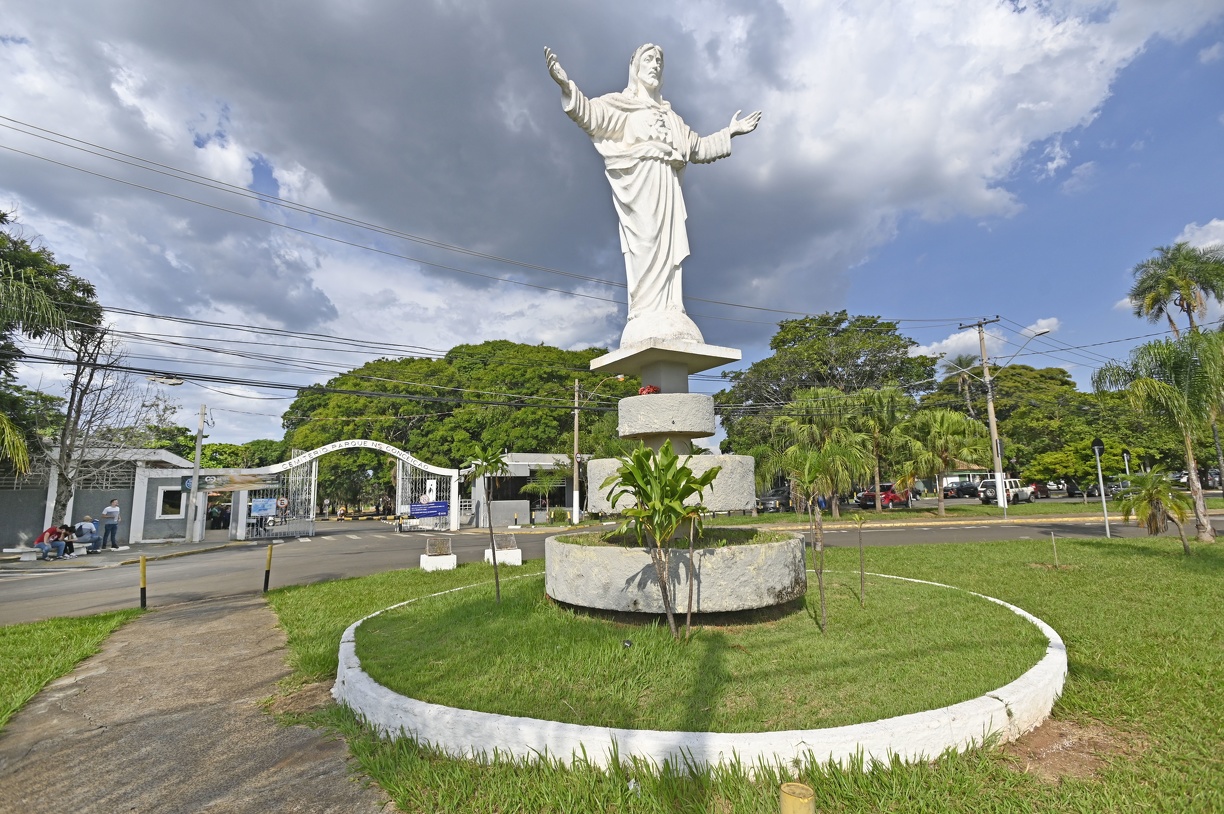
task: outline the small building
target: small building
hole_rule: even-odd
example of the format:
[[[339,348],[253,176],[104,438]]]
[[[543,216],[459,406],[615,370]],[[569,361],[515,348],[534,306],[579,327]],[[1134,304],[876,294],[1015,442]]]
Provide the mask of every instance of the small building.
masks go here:
[[[541,471],[564,469],[569,471],[570,457],[562,453],[507,453],[503,455],[507,473],[490,479],[491,502],[486,496],[483,478],[472,484],[472,503],[478,527],[489,527],[490,507],[494,526],[503,527],[515,524],[515,520],[524,525],[548,520],[542,508],[532,508],[543,501],[539,497],[523,493],[522,489]],[[566,479],[549,493],[548,504],[550,509],[563,508],[572,515],[573,491],[572,480]]]
[[[52,518],[57,488],[54,456],[32,457],[30,472],[19,476],[12,469],[0,470],[0,535],[5,546],[28,545],[48,526],[61,521],[74,524],[87,514],[100,521],[102,509],[117,499],[122,513],[117,538],[127,544],[186,537],[186,501],[180,485],[183,472],[189,474],[194,463],[165,450],[148,449],[106,448],[89,451],[86,455],[64,518]]]

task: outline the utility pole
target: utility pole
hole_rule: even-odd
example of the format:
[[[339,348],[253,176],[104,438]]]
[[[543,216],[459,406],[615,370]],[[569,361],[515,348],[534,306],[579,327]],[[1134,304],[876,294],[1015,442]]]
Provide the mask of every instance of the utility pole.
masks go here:
[[[202,439],[206,416],[206,405],[202,404],[200,407],[198,427],[195,442],[195,448],[194,465],[187,509],[187,518],[186,539],[188,543],[194,542],[195,528],[196,506],[201,465],[202,449]]]
[[[994,319],[978,321],[969,325],[959,325],[961,330],[971,327],[977,328],[983,371],[983,379],[986,391],[988,421],[993,462],[997,504],[1003,509],[1005,519],[1007,515],[1007,499],[1003,477],[1001,455],[994,403],[992,382],[989,369],[985,340],[984,325],[999,322],[997,315]]]

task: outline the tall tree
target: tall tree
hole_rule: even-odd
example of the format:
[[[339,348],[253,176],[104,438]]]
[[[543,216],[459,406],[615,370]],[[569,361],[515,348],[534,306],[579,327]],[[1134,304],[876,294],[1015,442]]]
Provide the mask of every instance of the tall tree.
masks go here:
[[[952,468],[965,464],[985,465],[991,459],[987,429],[981,423],[958,412],[944,409],[918,410],[907,423],[905,429],[917,442],[916,455],[914,461],[916,472],[919,476],[934,476],[936,487],[938,516],[946,515],[942,485],[943,479]]]
[[[980,368],[980,357],[972,354],[960,354],[940,360],[941,370],[946,380],[955,380],[957,390],[964,398],[967,412],[970,418],[976,418],[971,392],[971,385],[974,378],[980,378],[980,372],[976,374],[972,372],[975,368]]]
[[[899,333],[898,324],[872,316],[849,316],[845,310],[781,322],[771,342],[772,355],[751,365],[747,370],[723,374],[733,384],[715,397],[727,438],[723,449],[738,452],[768,442],[772,419],[784,405],[792,401],[796,391],[816,387],[832,387],[846,394],[893,384],[913,396],[929,389],[934,376],[936,358],[911,354],[917,343]]]
[[[1131,270],[1135,280],[1129,293],[1135,315],[1153,323],[1166,319],[1175,338],[1181,335],[1173,314],[1179,310],[1187,318],[1191,332],[1197,329],[1196,315],[1200,322],[1205,315],[1208,299],[1219,301],[1224,297],[1224,246],[1194,247],[1186,242],[1179,242],[1171,246],[1156,247],[1156,256],[1143,261]]]
[[[1132,271],[1135,281],[1129,294],[1136,315],[1154,323],[1163,318],[1167,320],[1176,339],[1181,333],[1173,316],[1174,308],[1186,315],[1190,332],[1198,331],[1197,315],[1200,322],[1205,317],[1209,298],[1218,302],[1224,299],[1224,245],[1194,247],[1186,242],[1179,242],[1171,246],[1157,247],[1156,256],[1139,263]],[[1210,421],[1218,468],[1224,473],[1224,448],[1220,441],[1218,425],[1224,405],[1214,404]],[[1224,474],[1220,483],[1224,490]]]
[[[864,390],[858,394],[858,410],[854,420],[858,429],[866,436],[874,481],[876,512],[882,511],[881,498],[881,468],[886,462],[912,458],[914,447],[913,439],[902,430],[914,407],[913,401],[900,387],[884,387],[874,390]]]
[[[83,279],[71,274],[68,266],[57,262],[49,250],[35,246],[19,235],[9,213],[0,212],[0,255],[0,461],[8,459],[19,473],[29,470],[29,442],[37,436],[37,428],[26,421],[31,414],[21,408],[23,399],[13,378],[13,371],[22,354],[18,340],[20,336],[36,339],[63,337],[71,325],[97,325],[102,312],[96,303],[94,287]]]
[[[1093,386],[1100,390],[1122,390],[1133,408],[1151,417],[1168,422],[1177,428],[1183,440],[1190,493],[1194,503],[1196,538],[1201,542],[1210,542],[1215,535],[1208,519],[1194,448],[1195,434],[1203,431],[1211,413],[1210,405],[1224,401],[1224,336],[1216,332],[1194,331],[1178,339],[1150,342],[1133,349],[1126,363],[1110,363],[1097,370],[1093,377]]]
[[[763,470],[789,472],[788,456],[794,453],[804,454],[810,450],[822,450],[830,445],[841,453],[823,460],[828,480],[823,482],[829,490],[821,493],[829,499],[833,520],[840,516],[838,497],[871,473],[866,452],[870,445],[867,435],[852,426],[859,400],[831,387],[797,390],[794,400],[782,408],[782,413],[774,419],[775,452],[763,462]]]

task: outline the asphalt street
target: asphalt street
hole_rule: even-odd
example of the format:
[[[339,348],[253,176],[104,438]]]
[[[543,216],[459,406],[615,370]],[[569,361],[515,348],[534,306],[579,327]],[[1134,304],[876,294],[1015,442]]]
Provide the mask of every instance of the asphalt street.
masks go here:
[[[117,554],[62,563],[39,563],[35,566],[0,570],[0,625],[28,622],[51,617],[85,615],[139,605],[139,568],[130,558],[121,565]],[[390,570],[418,567],[428,534],[421,532],[398,533],[374,521],[323,527],[314,538],[296,538],[274,542],[271,587],[367,575]],[[184,556],[148,560],[147,566],[147,599],[149,607],[161,607],[206,599],[257,594],[262,588],[268,543],[233,544]],[[962,523],[863,528],[863,541],[869,546],[976,542],[1009,539],[1025,539],[1104,536],[1102,520],[1044,521],[1035,518],[1013,523]],[[460,563],[480,562],[488,545],[487,530],[466,530],[447,535]],[[556,530],[522,530],[514,532],[525,561],[544,559],[544,539]],[[858,530],[841,528],[826,531],[826,542],[830,547],[858,545]],[[1133,525],[1110,524],[1115,537],[1142,536],[1142,532]],[[768,517],[761,517],[761,525],[770,526]],[[138,555],[141,551],[129,551],[122,556]]]

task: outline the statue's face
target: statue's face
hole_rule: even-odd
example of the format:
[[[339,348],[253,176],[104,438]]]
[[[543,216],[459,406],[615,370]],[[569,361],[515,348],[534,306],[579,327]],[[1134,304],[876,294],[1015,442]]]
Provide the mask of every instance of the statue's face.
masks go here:
[[[658,88],[661,82],[663,66],[662,53],[657,49],[652,48],[643,53],[639,60],[637,78],[640,85],[649,90],[654,90]]]

